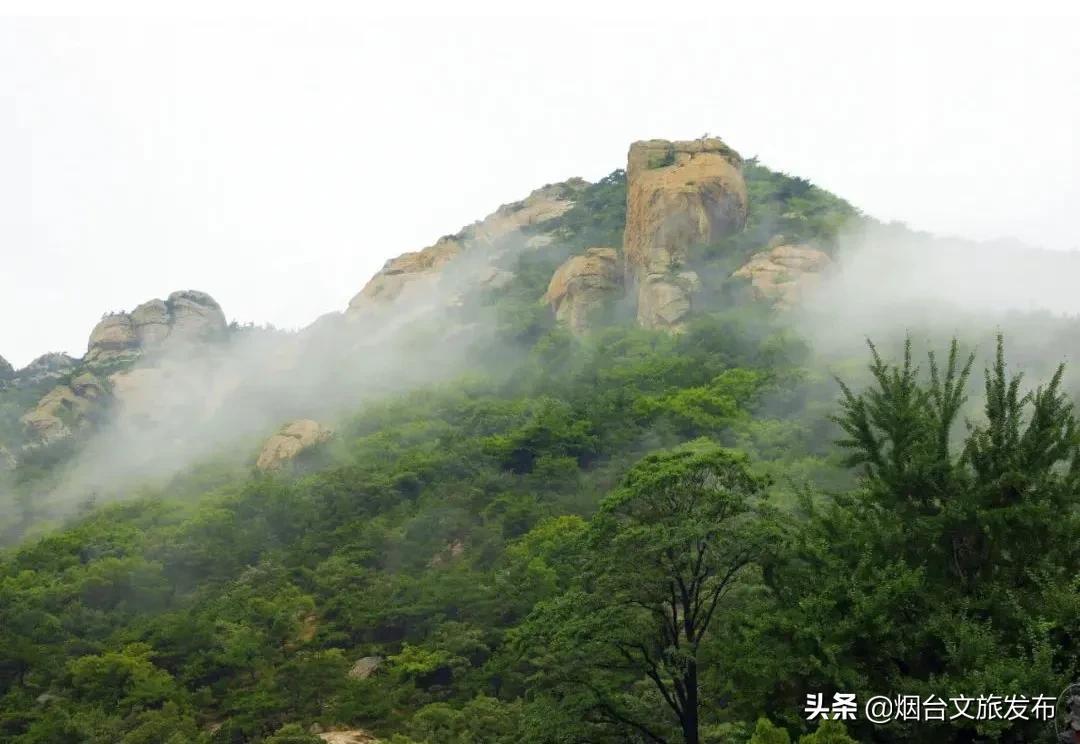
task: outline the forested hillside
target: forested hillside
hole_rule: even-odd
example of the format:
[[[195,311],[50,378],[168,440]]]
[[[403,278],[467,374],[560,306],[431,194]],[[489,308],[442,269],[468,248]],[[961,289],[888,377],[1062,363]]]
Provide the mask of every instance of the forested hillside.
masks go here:
[[[447,379],[386,391],[336,415],[334,435],[273,472],[252,468],[252,441],[120,494],[90,493],[71,511],[36,506],[88,439],[79,435],[27,448],[4,482],[10,516],[0,560],[0,741],[22,744],[73,742],[140,744],[350,741],[332,733],[401,744],[687,742],[1052,742],[1050,724],[1038,720],[807,721],[807,695],[1029,696],[1055,695],[1080,675],[1080,443],[1068,377],[1056,364],[1077,349],[1075,320],[1038,313],[883,326],[876,347],[854,332],[825,354],[784,304],[798,299],[742,268],[764,250],[757,267],[794,245],[799,261],[835,256],[841,236],[874,223],[835,195],[750,160],[740,165],[746,193],[745,226],[709,241],[690,242],[665,281],[680,289],[696,281],[692,313],[642,328],[640,308],[618,292],[589,295],[586,332],[573,333],[541,298],[563,262],[594,246],[621,246],[627,222],[627,172],[571,188],[573,204],[543,224],[541,249],[506,251],[493,267],[505,280],[472,285],[407,343],[422,347],[451,326],[468,354]],[[8,385],[0,398],[0,431],[13,451],[26,439],[18,417],[52,382],[36,387]],[[252,331],[234,325],[216,344],[228,346]],[[1040,342],[1053,334],[1061,341],[1050,356]],[[526,224],[521,240],[542,233]]]

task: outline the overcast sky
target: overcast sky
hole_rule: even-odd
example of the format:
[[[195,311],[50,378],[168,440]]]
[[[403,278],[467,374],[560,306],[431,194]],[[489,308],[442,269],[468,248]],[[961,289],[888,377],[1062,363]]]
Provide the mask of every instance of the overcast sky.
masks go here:
[[[185,287],[211,292],[231,319],[299,328],[325,312],[340,310],[387,258],[418,249],[544,184],[579,175],[592,181],[623,165],[629,142],[644,138],[692,138],[708,132],[775,168],[805,177],[845,197],[872,215],[932,231],[981,238],[1011,237],[1059,250],[1080,248],[1077,132],[1080,125],[1080,48],[1073,20],[719,19],[656,14],[646,20],[551,19],[453,20],[0,20],[0,353],[17,366],[48,350],[84,354],[88,333],[100,316]]]

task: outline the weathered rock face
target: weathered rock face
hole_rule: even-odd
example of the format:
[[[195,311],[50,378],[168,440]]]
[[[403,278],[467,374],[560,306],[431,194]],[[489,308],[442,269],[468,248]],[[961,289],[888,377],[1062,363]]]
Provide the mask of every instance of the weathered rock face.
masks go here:
[[[144,352],[173,342],[202,340],[211,338],[224,332],[226,321],[220,306],[208,294],[192,290],[173,292],[166,300],[154,299],[140,305],[130,313],[116,313],[105,316],[92,331],[84,361],[94,364],[135,359]]]
[[[12,379],[15,375],[15,371],[11,364],[0,355],[0,382],[5,382]]]
[[[106,315],[95,327],[91,333],[88,344],[88,351],[85,358],[87,362],[95,362],[116,360],[126,358],[132,358],[138,354],[139,342],[134,330],[131,317],[125,313]]]
[[[627,174],[627,214],[623,248],[628,272],[637,285],[638,323],[645,327],[679,330],[692,309],[692,297],[699,284],[697,274],[685,268],[688,251],[692,246],[714,242],[743,229],[747,216],[748,198],[741,170],[741,157],[718,139],[706,139],[674,142],[654,140],[633,143],[629,151]]]
[[[164,303],[171,319],[168,339],[199,340],[209,338],[224,331],[226,324],[225,317],[221,308],[215,300],[206,293],[193,290],[172,292]]]
[[[89,373],[83,373],[73,379],[69,385],[57,385],[40,400],[35,407],[23,415],[20,420],[27,429],[29,434],[40,443],[48,444],[68,437],[75,431],[88,425],[90,417],[107,395],[105,388],[95,376]]]
[[[759,299],[770,302],[779,309],[789,309],[795,305],[819,283],[821,274],[831,263],[829,256],[820,250],[805,245],[789,244],[780,244],[753,255],[747,263],[734,272],[733,276],[750,280],[755,296]]]
[[[332,438],[332,431],[311,419],[300,419],[287,424],[265,442],[257,459],[256,468],[262,471],[275,471],[280,469],[303,451]]]
[[[399,298],[407,286],[419,287],[434,282],[441,267],[458,255],[462,249],[461,243],[456,237],[445,236],[434,244],[418,252],[405,253],[387,262],[384,266],[349,303],[349,312],[357,312],[376,304],[388,304]]]
[[[350,302],[347,314],[354,317],[389,305],[406,296],[422,296],[432,290],[447,265],[466,254],[477,263],[477,285],[495,277],[504,282],[508,273],[494,268],[490,262],[500,255],[500,247],[511,236],[524,230],[533,230],[562,215],[572,207],[577,194],[589,185],[581,179],[572,179],[563,183],[546,186],[533,192],[524,200],[503,206],[481,221],[466,227],[456,234],[442,237],[434,244],[417,252],[406,253],[387,262],[384,266]],[[540,247],[547,236],[538,233],[523,241],[527,246]]]
[[[134,332],[140,346],[146,347],[161,343],[168,337],[172,323],[168,307],[165,302],[159,299],[153,299],[135,308],[130,315]]]
[[[620,290],[622,272],[616,250],[608,247],[594,247],[586,250],[584,254],[572,257],[562,264],[553,275],[543,299],[554,310],[557,320],[576,334],[582,334],[588,331],[590,317]]]

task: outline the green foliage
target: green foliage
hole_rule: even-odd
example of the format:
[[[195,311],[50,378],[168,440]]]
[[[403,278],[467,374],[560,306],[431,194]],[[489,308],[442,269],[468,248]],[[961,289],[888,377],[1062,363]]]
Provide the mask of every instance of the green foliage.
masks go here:
[[[726,597],[740,586],[774,532],[759,504],[763,484],[749,473],[743,458],[702,441],[644,459],[628,472],[622,487],[605,499],[592,523],[580,575],[570,590],[552,601],[539,603],[519,640],[548,672],[534,681],[566,695],[566,687],[587,692],[587,711],[615,730],[656,740],[665,736],[665,724],[642,710],[648,697],[658,695],[668,709],[672,727],[688,742],[700,741],[699,696],[699,649],[712,630],[715,614],[724,610]]]
[[[339,436],[304,467],[278,478],[255,476],[226,462],[201,464],[163,488],[116,506],[88,504],[67,524],[54,524],[34,497],[58,477],[79,441],[28,450],[13,477],[15,497],[2,505],[3,541],[20,543],[0,556],[0,743],[316,742],[311,728],[363,727],[396,744],[698,742],[900,742],[1035,741],[1042,729],[1021,721],[868,724],[827,722],[811,733],[799,712],[808,692],[1051,695],[1080,674],[1080,560],[1076,421],[1061,369],[1033,391],[1007,369],[1001,344],[979,395],[968,390],[973,362],[957,345],[917,366],[910,344],[896,364],[873,348],[867,374],[839,383],[808,369],[813,352],[760,306],[732,303],[731,270],[778,234],[830,250],[843,226],[861,218],[851,206],[823,190],[748,161],[748,230],[714,245],[697,247],[691,261],[713,291],[684,333],[669,336],[614,322],[582,340],[554,327],[550,311],[538,301],[559,262],[591,245],[620,245],[627,183],[621,170],[576,194],[577,204],[556,221],[556,242],[543,250],[508,251],[513,280],[467,297],[462,313],[495,318],[496,334],[473,347],[481,373],[371,404],[338,427]],[[0,393],[0,440],[18,443],[17,417],[31,393],[11,388]],[[1020,353],[1020,366],[1035,372],[1039,349]],[[381,657],[375,670],[354,671],[361,657]]]
[[[844,724],[834,720],[823,720],[814,733],[804,735],[799,738],[799,744],[857,744],[856,740],[851,738],[848,734]]]
[[[749,741],[749,744],[790,744],[791,740],[787,731],[774,725],[767,718],[760,718]]]

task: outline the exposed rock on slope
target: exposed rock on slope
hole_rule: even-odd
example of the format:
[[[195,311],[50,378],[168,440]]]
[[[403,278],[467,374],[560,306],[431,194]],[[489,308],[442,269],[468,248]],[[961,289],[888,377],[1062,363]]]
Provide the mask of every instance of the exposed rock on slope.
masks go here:
[[[759,299],[771,302],[779,309],[789,309],[800,301],[820,280],[820,275],[832,261],[823,251],[804,245],[780,244],[764,251],[754,254],[749,261],[735,272],[733,276],[750,280],[755,296]]]
[[[355,662],[348,672],[348,677],[355,679],[368,679],[380,668],[385,660],[383,656],[375,655],[362,657]]]
[[[678,330],[691,310],[691,299],[699,284],[697,274],[684,268],[688,251],[692,246],[714,242],[743,229],[747,216],[748,200],[739,155],[717,138],[674,142],[654,140],[633,143],[629,151],[627,174],[627,211],[624,246],[628,272],[637,283],[638,323],[645,327]]]
[[[218,303],[206,293],[192,290],[173,292],[166,300],[154,299],[140,305],[130,313],[116,313],[105,316],[91,332],[85,362],[96,363],[131,360],[146,351],[177,341],[196,341],[212,337],[223,332],[226,324],[224,315]]]
[[[326,744],[379,744],[379,740],[368,732],[358,729],[349,730],[334,731],[317,734]]]
[[[65,353],[45,353],[38,357],[25,367],[19,370],[16,374],[15,382],[20,385],[32,385],[61,377],[74,369],[77,365],[77,361]]]
[[[265,442],[257,459],[256,466],[260,471],[274,471],[280,469],[302,452],[331,438],[332,432],[314,420],[300,419],[287,424]]]
[[[14,368],[12,366],[7,360],[0,356],[0,382],[5,382],[13,378],[15,374]]]
[[[533,192],[524,200],[503,206],[481,221],[467,227],[455,235],[441,237],[435,244],[420,251],[407,253],[390,260],[349,303],[348,314],[353,316],[386,306],[406,296],[418,297],[430,292],[448,264],[465,254],[478,265],[478,277],[473,277],[478,284],[493,275],[492,261],[500,256],[510,243],[508,239],[526,229],[532,230],[562,215],[574,205],[574,198],[589,184],[581,179],[572,179],[567,182],[546,186]],[[544,244],[545,235],[537,234],[521,241],[522,245],[540,246]]]
[[[394,302],[409,284],[426,284],[434,281],[439,270],[462,251],[462,244],[456,237],[446,236],[439,239],[435,244],[417,252],[409,252],[388,261],[384,266],[349,303],[349,312],[361,311],[372,304]]]
[[[20,420],[34,438],[41,443],[51,443],[70,436],[74,431],[89,424],[90,417],[107,395],[105,388],[95,376],[89,373],[83,373],[73,379],[69,385],[58,385],[43,397],[34,408],[23,415]]]
[[[622,271],[620,267],[616,250],[608,247],[594,247],[586,250],[583,255],[573,256],[561,265],[553,275],[543,299],[554,310],[557,320],[576,334],[586,333],[589,328],[589,320],[620,287]]]

